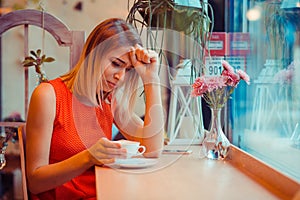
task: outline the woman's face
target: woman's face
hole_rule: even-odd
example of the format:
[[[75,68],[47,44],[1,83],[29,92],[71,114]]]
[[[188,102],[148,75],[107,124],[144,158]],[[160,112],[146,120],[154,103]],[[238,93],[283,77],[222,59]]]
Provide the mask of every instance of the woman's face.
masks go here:
[[[106,63],[107,63],[104,71],[104,77],[102,80],[103,91],[107,92],[111,92],[112,91],[117,87],[124,81],[125,73],[130,70],[132,69],[131,59],[130,61],[129,53],[128,52],[120,56],[118,56],[114,54],[110,54]]]

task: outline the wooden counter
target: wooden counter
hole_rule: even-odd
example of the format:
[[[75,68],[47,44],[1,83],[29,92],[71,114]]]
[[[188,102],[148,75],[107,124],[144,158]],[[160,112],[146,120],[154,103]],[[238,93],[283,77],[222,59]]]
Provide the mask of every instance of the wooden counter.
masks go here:
[[[259,180],[251,177],[247,167],[240,165],[240,162],[233,159],[235,153],[237,160],[243,161],[236,148],[233,148],[229,157],[226,161],[218,161],[199,158],[199,146],[167,146],[164,148],[179,149],[187,148],[192,149],[193,153],[189,155],[180,155],[164,154],[158,159],[158,163],[154,166],[142,169],[114,169],[106,167],[96,167],[96,180],[97,198],[103,200],[109,199],[110,200],[116,199],[129,200],[139,199],[140,200],[146,200],[185,199],[191,200],[196,199],[228,199],[232,200],[237,199],[261,199],[265,200],[280,199],[293,199],[285,194],[278,194],[278,191],[272,191],[274,188],[265,185]],[[299,184],[295,183],[291,195],[296,195],[297,191],[297,186],[300,190]]]

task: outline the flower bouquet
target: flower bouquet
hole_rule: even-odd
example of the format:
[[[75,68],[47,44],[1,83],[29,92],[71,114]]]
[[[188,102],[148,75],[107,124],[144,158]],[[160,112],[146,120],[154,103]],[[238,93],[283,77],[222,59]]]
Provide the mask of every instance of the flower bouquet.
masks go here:
[[[210,108],[212,113],[210,127],[208,131],[205,131],[205,136],[202,144],[204,156],[213,159],[223,159],[227,156],[230,144],[223,131],[221,126],[221,122],[220,118],[222,109],[238,84],[242,79],[248,84],[250,84],[250,79],[248,75],[242,70],[238,70],[235,72],[234,68],[227,62],[223,60],[222,62],[223,70],[220,76],[205,76],[205,75],[196,78],[192,86],[192,91],[191,95],[194,97],[201,96],[206,102]]]

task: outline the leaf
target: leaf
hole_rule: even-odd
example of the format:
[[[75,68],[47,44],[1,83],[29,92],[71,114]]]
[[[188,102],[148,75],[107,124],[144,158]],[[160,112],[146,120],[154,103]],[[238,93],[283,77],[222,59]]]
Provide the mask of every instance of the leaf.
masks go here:
[[[48,57],[43,60],[45,62],[51,62],[55,61],[55,59],[51,57]]]
[[[25,67],[28,67],[33,66],[36,64],[32,62],[30,62],[22,65]]]
[[[27,56],[26,55],[25,60],[31,59],[32,60],[36,60],[31,56]]]
[[[35,60],[30,59],[26,59],[21,63],[24,64],[28,64],[30,62],[34,62]]]
[[[22,62],[23,65],[34,62],[30,60],[25,60]]]
[[[41,49],[38,49],[37,52],[37,57],[40,57],[41,53]]]
[[[36,53],[32,50],[30,52],[36,59],[38,57]]]

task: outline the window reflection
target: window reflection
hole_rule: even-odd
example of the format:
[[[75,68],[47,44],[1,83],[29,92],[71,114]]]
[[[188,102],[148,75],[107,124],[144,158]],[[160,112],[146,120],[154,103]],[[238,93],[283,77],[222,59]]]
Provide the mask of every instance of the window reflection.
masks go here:
[[[300,81],[299,77],[300,73],[300,36],[299,31],[300,25],[297,21],[300,14],[300,8],[296,7],[283,8],[282,1],[253,1],[249,2],[244,0],[244,4],[248,5],[246,10],[234,9],[235,16],[241,16],[241,12],[246,13],[243,20],[247,27],[239,21],[235,20],[229,25],[238,30],[242,30],[249,33],[251,38],[251,53],[247,58],[247,73],[252,77],[252,82],[250,86],[237,88],[230,103],[231,114],[229,118],[232,130],[233,143],[281,171],[285,174],[300,182],[300,85]],[[239,0],[234,0],[238,5]],[[240,11],[240,15],[235,13]]]

